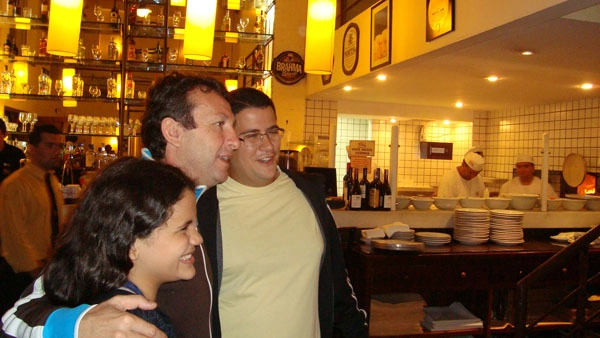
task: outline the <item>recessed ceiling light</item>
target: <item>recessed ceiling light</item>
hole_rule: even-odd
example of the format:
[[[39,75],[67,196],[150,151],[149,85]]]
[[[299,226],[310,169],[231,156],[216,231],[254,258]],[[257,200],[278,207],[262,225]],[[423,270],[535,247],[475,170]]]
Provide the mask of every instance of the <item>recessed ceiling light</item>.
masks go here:
[[[580,88],[585,90],[589,90],[594,88],[594,85],[591,83],[583,83],[580,87]]]
[[[463,102],[461,101],[457,101],[455,104],[456,107],[458,108],[462,108],[463,106]]]
[[[445,125],[450,125],[450,121],[448,120],[444,120],[443,123]]]
[[[385,81],[387,78],[388,77],[384,74],[380,74],[376,76],[377,80],[381,81]]]
[[[352,86],[348,85],[347,85],[343,87],[343,90],[346,91],[350,91],[352,90]]]
[[[398,121],[394,118],[391,118],[390,121],[390,123],[395,123]]]
[[[494,75],[490,75],[492,76],[488,76],[486,79],[490,82],[494,82],[498,81],[499,77]]]
[[[521,54],[521,55],[526,56],[534,55],[533,54],[533,52],[528,50],[524,50],[526,51],[522,51]]]

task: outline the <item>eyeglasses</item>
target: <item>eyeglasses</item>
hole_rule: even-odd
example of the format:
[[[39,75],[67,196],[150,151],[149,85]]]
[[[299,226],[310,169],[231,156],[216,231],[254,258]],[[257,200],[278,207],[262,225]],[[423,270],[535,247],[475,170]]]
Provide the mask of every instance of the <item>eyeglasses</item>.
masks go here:
[[[239,136],[239,140],[247,144],[248,146],[255,147],[261,144],[266,135],[271,142],[275,143],[280,141],[285,131],[283,128],[273,128],[268,130],[264,133],[252,132],[245,134]]]

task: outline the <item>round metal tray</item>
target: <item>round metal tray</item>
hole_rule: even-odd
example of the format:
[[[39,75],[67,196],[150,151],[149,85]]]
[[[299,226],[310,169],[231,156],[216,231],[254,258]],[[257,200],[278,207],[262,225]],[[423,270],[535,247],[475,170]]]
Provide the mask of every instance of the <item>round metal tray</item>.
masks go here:
[[[388,250],[401,251],[422,251],[425,247],[424,243],[418,242],[409,241],[393,239],[372,239],[371,242],[371,246],[375,248]]]

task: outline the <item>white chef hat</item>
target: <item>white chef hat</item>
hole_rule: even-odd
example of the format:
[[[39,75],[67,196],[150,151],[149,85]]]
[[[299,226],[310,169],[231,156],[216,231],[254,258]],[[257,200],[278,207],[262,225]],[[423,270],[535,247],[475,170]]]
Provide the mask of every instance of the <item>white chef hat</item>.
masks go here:
[[[464,162],[472,169],[478,172],[483,170],[485,161],[484,158],[480,155],[476,153],[472,152],[467,152],[464,157]]]
[[[476,153],[477,153],[483,156],[483,148],[478,145],[475,145],[469,149],[467,153],[471,152]]]
[[[517,157],[515,164],[516,163],[520,163],[525,162],[533,164],[535,164],[535,163],[532,156],[525,154],[519,154]]]

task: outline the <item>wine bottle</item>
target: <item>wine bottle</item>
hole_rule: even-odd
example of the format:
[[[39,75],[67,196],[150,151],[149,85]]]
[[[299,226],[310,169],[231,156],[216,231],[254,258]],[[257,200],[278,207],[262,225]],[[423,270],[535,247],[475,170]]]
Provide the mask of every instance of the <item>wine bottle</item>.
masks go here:
[[[12,85],[11,84],[11,75],[8,69],[8,65],[4,65],[4,70],[1,75],[1,89],[0,93],[6,94],[10,94],[11,92]]]
[[[350,187],[351,189],[352,183],[352,172],[351,163],[347,162],[347,171],[344,177],[343,178],[343,196],[344,202],[348,205],[349,205]]]
[[[381,190],[380,189],[380,194],[383,198],[383,204],[382,209],[385,210],[391,210],[392,204],[393,203],[391,189],[388,180],[388,169],[384,169],[384,179]]]
[[[363,210],[367,210],[369,208],[368,203],[369,199],[368,192],[369,182],[367,178],[367,168],[363,168],[363,175],[361,180],[359,184],[360,184],[361,194],[361,207]]]
[[[221,28],[222,31],[231,31],[231,19],[230,15],[229,10],[227,10],[225,15],[223,18]]]
[[[358,177],[359,175],[358,168],[354,168],[354,179],[352,185],[352,189],[350,195],[350,210],[360,210],[361,208],[361,200],[362,196],[361,189]]]
[[[47,55],[47,39],[45,35],[45,32],[42,32],[42,35],[39,42],[39,49],[38,53],[40,57],[46,57]]]
[[[10,55],[12,48],[12,44],[10,34],[7,34],[7,38],[3,46],[3,55]]]
[[[130,99],[134,99],[135,87],[135,82],[132,77],[132,72],[128,72],[126,81],[125,92],[125,98]]]
[[[130,37],[128,45],[128,59],[131,60],[135,60],[136,58],[136,45],[135,41],[133,37]]]
[[[43,23],[48,21],[48,0],[41,0],[40,7],[40,17]]]
[[[14,16],[14,8],[15,4],[14,0],[8,0],[7,4],[7,8],[6,15],[9,16]]]
[[[120,18],[119,11],[117,6],[117,2],[118,1],[114,0],[112,10],[111,8],[110,17],[110,22],[114,24],[119,24],[120,22]]]
[[[115,40],[114,42],[114,37],[111,36],[111,39],[108,45],[108,58],[111,60],[117,60],[118,58],[118,50]]]
[[[229,57],[226,50],[221,58],[220,63],[220,67],[227,68],[229,67]]]
[[[374,210],[381,209],[381,205],[380,192],[382,183],[380,180],[380,168],[374,169],[374,176],[373,180],[370,184],[369,193],[369,209]]]
[[[258,45],[260,46],[257,46],[254,52],[254,60],[255,58],[254,68],[257,70],[263,70],[264,58],[264,54],[262,48],[262,46]]]

